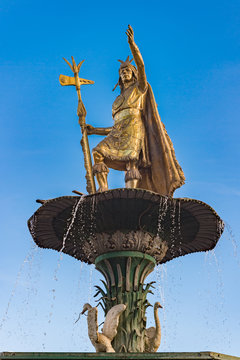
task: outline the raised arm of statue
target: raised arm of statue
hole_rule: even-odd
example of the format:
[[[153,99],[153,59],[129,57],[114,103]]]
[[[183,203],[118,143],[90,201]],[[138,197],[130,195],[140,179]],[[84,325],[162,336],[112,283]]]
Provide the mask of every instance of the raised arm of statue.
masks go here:
[[[128,41],[134,60],[137,67],[138,73],[138,83],[139,89],[143,92],[146,90],[147,86],[147,81],[145,72],[145,68],[144,64],[143,59],[139,50],[134,40],[134,33],[132,28],[129,24],[126,33],[128,37]]]

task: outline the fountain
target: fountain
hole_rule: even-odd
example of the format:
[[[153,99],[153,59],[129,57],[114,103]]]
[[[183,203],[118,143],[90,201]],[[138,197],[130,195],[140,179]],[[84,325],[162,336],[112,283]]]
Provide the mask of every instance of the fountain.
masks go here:
[[[45,201],[42,205],[29,220],[29,228],[34,240],[39,247],[57,250],[89,264],[95,264],[96,269],[102,273],[105,279],[103,283],[104,288],[97,286],[97,294],[100,298],[99,302],[106,316],[110,309],[119,304],[128,305],[119,318],[118,332],[111,343],[116,352],[146,352],[146,308],[150,305],[147,299],[147,295],[153,285],[144,282],[157,264],[161,264],[183,255],[199,251],[206,251],[214,248],[223,230],[223,222],[211,207],[200,201],[189,199],[175,199],[142,189],[123,189],[111,190],[95,194],[78,196],[66,196]]]
[[[147,82],[142,57],[134,41],[132,27],[127,28],[128,42],[137,67],[133,66],[128,56],[127,61],[121,61],[118,84],[122,90],[113,105],[113,116],[115,123],[112,128],[95,128],[85,123],[86,111],[81,98],[80,86],[84,84],[92,84],[92,81],[79,78],[79,72],[82,62],[77,65],[72,57],[72,65],[66,60],[75,77],[60,75],[60,84],[75,86],[78,94],[78,114],[82,135],[81,143],[84,155],[88,195],[75,191],[76,196],[65,196],[48,200],[36,200],[42,204],[28,221],[29,230],[35,242],[39,247],[62,252],[88,264],[95,264],[96,269],[103,275],[102,286],[97,285],[95,295],[106,316],[102,331],[98,330],[97,317],[97,308],[85,303],[82,313],[87,312],[89,338],[99,354],[90,354],[66,355],[65,358],[86,358],[103,359],[107,358],[166,359],[177,357],[172,353],[156,353],[161,341],[160,325],[157,313],[161,303],[154,304],[155,328],[146,328],[146,309],[151,305],[147,298],[148,293],[152,292],[153,282],[146,283],[147,277],[157,265],[191,253],[210,250],[214,248],[224,229],[223,221],[210,206],[200,201],[186,198],[173,198],[173,191],[184,183],[184,175],[176,159],[172,144],[159,117],[151,87]],[[126,188],[108,190],[107,182],[108,167],[125,171]],[[93,167],[87,137],[92,134],[108,135],[93,151],[94,163]],[[177,355],[178,359],[197,358],[205,359],[224,358],[222,354],[208,353],[184,354]],[[94,174],[100,189],[96,192]],[[105,352],[115,353],[108,356]]]

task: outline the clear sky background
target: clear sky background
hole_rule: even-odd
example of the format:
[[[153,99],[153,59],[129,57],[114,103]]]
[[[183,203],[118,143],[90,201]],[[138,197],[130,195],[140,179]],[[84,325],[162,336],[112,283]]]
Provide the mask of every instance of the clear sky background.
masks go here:
[[[74,324],[85,301],[93,304],[94,284],[99,284],[99,277],[94,269],[65,255],[61,259],[57,252],[35,248],[26,224],[28,219],[38,207],[34,199],[47,199],[70,194],[73,189],[85,192],[85,174],[80,143],[80,131],[76,114],[77,98],[74,87],[61,87],[58,80],[60,74],[71,75],[70,70],[61,58],[73,55],[77,61],[86,59],[81,70],[82,77],[96,81],[94,85],[82,87],[82,97],[87,110],[87,122],[95,126],[112,126],[111,105],[120,90],[111,91],[118,79],[119,58],[124,60],[130,53],[125,33],[128,23],[135,30],[135,39],[143,55],[148,80],[153,89],[161,117],[174,144],[176,155],[186,175],[186,184],[175,192],[175,197],[187,197],[201,200],[211,205],[228,225],[214,252],[193,254],[172,261],[156,270],[149,280],[157,279],[155,295],[149,297],[150,302],[160,301],[164,308],[159,313],[163,331],[160,351],[214,351],[240,356],[240,266],[239,227],[240,173],[239,167],[240,53],[240,1],[229,0],[173,1],[69,1],[26,1],[0,0],[0,73],[0,95],[1,221],[0,285],[0,351],[94,351],[88,339],[85,316]],[[111,172],[109,178],[110,188],[123,187],[124,173]],[[91,148],[102,138],[94,135],[90,140]],[[148,325],[153,326],[152,308],[148,313]],[[104,317],[99,313],[99,324]]]

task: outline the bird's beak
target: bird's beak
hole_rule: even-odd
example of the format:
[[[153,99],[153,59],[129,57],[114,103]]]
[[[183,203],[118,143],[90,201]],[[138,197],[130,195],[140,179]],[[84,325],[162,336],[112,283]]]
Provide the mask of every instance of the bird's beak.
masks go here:
[[[87,310],[87,308],[84,308],[81,313],[81,315],[85,313]]]

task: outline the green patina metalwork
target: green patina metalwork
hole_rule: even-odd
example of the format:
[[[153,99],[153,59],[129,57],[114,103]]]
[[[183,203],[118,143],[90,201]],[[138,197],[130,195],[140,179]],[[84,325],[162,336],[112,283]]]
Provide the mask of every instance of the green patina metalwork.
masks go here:
[[[145,352],[145,340],[146,318],[145,313],[148,306],[151,306],[147,299],[147,294],[151,292],[151,287],[153,287],[153,282],[148,284],[144,284],[144,280],[154,269],[156,262],[154,258],[149,255],[134,251],[120,251],[101,255],[95,259],[95,267],[104,275],[106,282],[102,280],[105,288],[104,290],[98,286],[96,286],[97,291],[95,297],[100,296],[99,302],[103,309],[106,315],[109,310],[114,306],[118,304],[123,304],[127,305],[126,310],[121,314],[119,323],[117,336],[113,340],[112,345],[116,352]]]
[[[95,265],[96,265],[101,261],[105,259],[121,257],[126,257],[130,256],[143,259],[143,258],[153,262],[155,264],[156,264],[156,260],[151,256],[147,254],[141,253],[143,252],[133,251],[118,251],[114,252],[108,253],[98,256],[95,261]]]

